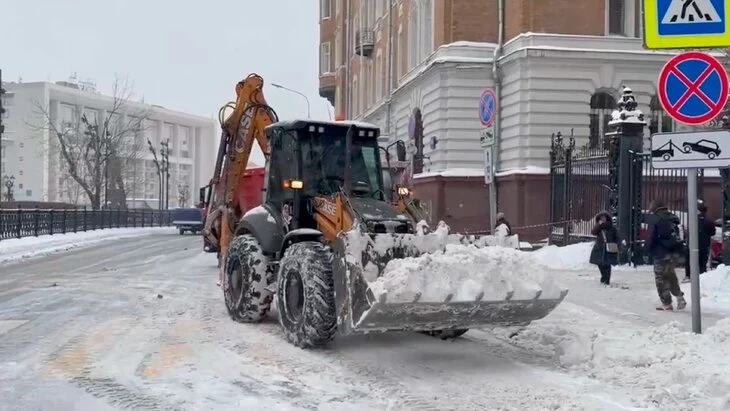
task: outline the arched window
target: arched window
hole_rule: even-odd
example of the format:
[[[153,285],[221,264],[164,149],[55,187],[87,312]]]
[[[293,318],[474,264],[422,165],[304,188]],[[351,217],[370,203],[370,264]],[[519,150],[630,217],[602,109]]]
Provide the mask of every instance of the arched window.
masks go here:
[[[649,128],[650,134],[661,132],[674,132],[675,126],[673,119],[668,115],[667,115],[662,106],[657,95],[651,97],[650,105],[651,115],[649,123]]]
[[[597,148],[602,146],[603,137],[609,129],[608,124],[611,119],[611,115],[616,106],[616,100],[612,95],[605,91],[600,91],[593,94],[590,101],[590,126],[589,144],[591,148]]]

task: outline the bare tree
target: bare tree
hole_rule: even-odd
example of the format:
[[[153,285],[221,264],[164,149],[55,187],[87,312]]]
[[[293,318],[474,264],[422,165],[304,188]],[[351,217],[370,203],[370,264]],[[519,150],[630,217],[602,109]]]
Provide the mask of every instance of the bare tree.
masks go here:
[[[112,98],[102,112],[96,111],[89,115],[77,105],[70,116],[63,116],[59,113],[51,113],[50,108],[36,102],[35,106],[42,121],[42,128],[47,130],[54,141],[59,154],[60,170],[71,178],[81,189],[95,210],[106,204],[111,207],[126,207],[126,201],[129,185],[136,187],[137,181],[129,181],[129,167],[136,167],[144,152],[144,140],[141,136],[145,120],[149,113],[149,109],[139,105],[135,107],[129,103],[133,92],[129,81],[116,79],[113,85]],[[98,106],[91,110],[100,110]]]

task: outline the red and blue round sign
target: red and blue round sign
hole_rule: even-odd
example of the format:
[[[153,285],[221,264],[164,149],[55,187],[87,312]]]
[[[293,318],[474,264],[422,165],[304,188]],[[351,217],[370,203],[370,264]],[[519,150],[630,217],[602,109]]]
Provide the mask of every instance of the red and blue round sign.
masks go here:
[[[659,76],[658,88],[659,100],[664,109],[671,117],[680,122],[690,125],[697,125],[704,124],[713,119],[723,111],[728,100],[728,75],[721,62],[709,54],[698,52],[687,52],[675,56],[666,63]]]
[[[482,94],[480,98],[479,105],[479,115],[481,123],[486,127],[490,126],[494,123],[496,111],[496,98],[494,92],[490,89],[486,89]]]

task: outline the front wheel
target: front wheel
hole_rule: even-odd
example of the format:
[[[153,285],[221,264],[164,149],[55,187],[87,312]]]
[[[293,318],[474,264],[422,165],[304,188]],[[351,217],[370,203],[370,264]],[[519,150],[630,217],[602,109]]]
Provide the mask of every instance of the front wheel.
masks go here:
[[[266,289],[267,285],[274,280],[268,269],[268,259],[263,253],[258,241],[252,235],[246,234],[235,237],[231,242],[227,258],[225,262],[223,281],[223,289],[226,307],[232,319],[239,322],[250,323],[263,321],[269,311],[273,297],[271,291]]]
[[[687,145],[683,146],[683,151],[686,153],[690,153],[692,150],[691,146]]]
[[[709,152],[711,153],[708,153],[708,158],[710,159],[714,159],[716,156],[717,155],[713,152]]]
[[[302,348],[311,348],[324,346],[334,339],[337,323],[332,266],[333,257],[331,250],[320,242],[304,241],[292,245],[286,250],[281,260],[278,274],[276,300],[282,326],[287,339],[293,344]]]

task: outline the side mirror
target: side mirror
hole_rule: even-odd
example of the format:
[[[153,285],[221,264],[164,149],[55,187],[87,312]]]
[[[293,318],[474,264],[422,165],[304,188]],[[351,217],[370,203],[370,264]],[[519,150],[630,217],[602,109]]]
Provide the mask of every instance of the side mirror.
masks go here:
[[[396,142],[396,156],[398,161],[401,162],[406,161],[406,147],[405,143],[401,140],[400,140]]]
[[[201,204],[205,204],[207,187],[209,186],[203,186],[205,187],[201,187],[199,191],[199,203]]]

